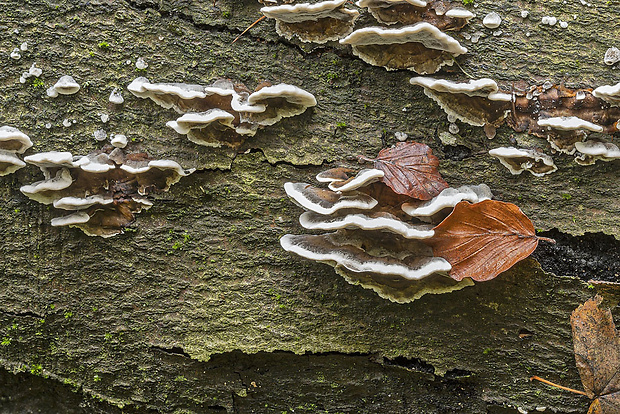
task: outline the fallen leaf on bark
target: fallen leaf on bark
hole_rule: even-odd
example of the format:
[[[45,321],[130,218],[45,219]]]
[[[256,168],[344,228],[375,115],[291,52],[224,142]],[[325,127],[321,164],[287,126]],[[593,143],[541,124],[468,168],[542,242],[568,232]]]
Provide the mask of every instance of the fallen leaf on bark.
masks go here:
[[[436,235],[427,241],[433,248],[434,255],[445,259],[453,266],[449,276],[458,281],[470,276],[474,281],[486,281],[492,279],[532,253],[541,239],[550,240],[536,236],[534,226],[527,216],[514,204],[492,200],[488,200],[474,204],[464,201],[458,203],[451,214],[434,229]]]
[[[422,200],[428,200],[437,195],[448,186],[438,171],[439,159],[432,154],[432,149],[423,143],[405,142],[392,147],[381,150],[376,159],[365,159],[374,163],[374,168],[384,171],[385,175],[381,180],[398,194],[404,194],[410,197]]]
[[[561,386],[536,376],[530,378],[538,380],[552,386],[586,396],[592,400],[587,414],[620,414],[620,332],[616,329],[610,309],[601,309],[602,296],[598,295],[596,297],[587,301],[572,312],[571,319],[575,357],[576,363],[585,392]]]
[[[593,400],[588,411],[589,414],[603,414],[620,413],[620,336],[615,326],[610,309],[603,310],[599,306],[604,298],[598,295],[596,297],[587,301],[573,312],[571,316],[571,322],[573,334],[573,341],[576,363],[586,395]]]

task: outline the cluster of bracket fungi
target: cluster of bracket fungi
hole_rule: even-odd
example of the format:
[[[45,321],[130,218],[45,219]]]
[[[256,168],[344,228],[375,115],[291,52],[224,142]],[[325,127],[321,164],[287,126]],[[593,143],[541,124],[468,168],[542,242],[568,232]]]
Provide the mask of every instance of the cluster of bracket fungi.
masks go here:
[[[315,106],[317,102],[313,95],[296,86],[285,84],[272,85],[267,82],[260,84],[253,93],[242,84],[222,78],[207,86],[178,83],[151,83],[147,78],[139,77],[128,86],[128,90],[137,97],[150,99],[165,108],[172,108],[178,113],[183,115],[174,121],[170,121],[166,124],[180,134],[187,135],[189,140],[200,145],[212,147],[226,146],[236,149],[245,141],[245,137],[255,135],[259,128],[275,124],[283,118],[301,114],[309,107]]]
[[[379,179],[384,178],[384,172],[377,169],[364,169],[356,173],[354,169],[344,168],[335,168],[319,173],[316,181],[327,184],[327,188],[316,187],[306,183],[286,183],[284,189],[292,201],[306,210],[299,218],[300,225],[309,230],[329,231],[322,234],[284,235],[280,241],[283,248],[308,259],[329,264],[351,284],[357,284],[377,292],[381,297],[400,303],[410,302],[428,293],[448,293],[474,284],[470,278],[457,280],[447,277],[452,265],[442,257],[434,257],[430,242],[434,235],[433,227],[445,219],[462,200],[476,203],[493,198],[491,191],[485,184],[444,189],[433,198],[423,201],[396,193]]]
[[[359,11],[345,7],[348,0],[332,0],[315,3],[281,4],[277,1],[262,0],[270,5],[260,10],[265,16],[276,20],[276,29],[279,34],[289,39],[296,37],[304,42],[324,43],[337,40],[342,44],[351,45],[354,54],[371,65],[384,67],[389,70],[408,69],[421,74],[436,73],[443,65],[452,65],[455,57],[468,51],[457,41],[443,31],[461,29],[474,15],[465,9],[453,6],[449,1],[439,0],[360,0],[355,4],[361,8],[367,8],[377,21],[385,25],[397,25],[398,27],[377,26],[360,28],[354,31],[354,24],[359,15]]]
[[[134,221],[134,214],[153,205],[148,196],[152,194],[167,191],[169,187],[191,172],[185,170],[176,162],[169,160],[152,160],[145,153],[126,154],[119,148],[97,151],[86,156],[74,156],[68,152],[51,152],[39,153],[25,157],[25,161],[40,168],[44,175],[44,180],[20,187],[21,192],[31,199],[44,204],[51,204],[55,209],[72,212],[70,214],[52,219],[51,226],[67,226],[78,227],[88,235],[108,237],[121,233],[124,227]]]
[[[173,160],[154,160],[144,153],[125,153],[122,149],[128,144],[125,135],[116,135],[108,146],[84,156],[74,156],[68,152],[47,152],[26,156],[23,161],[17,157],[33,145],[30,138],[15,128],[3,125],[0,129],[0,176],[9,174],[29,164],[39,167],[44,175],[44,180],[22,186],[21,191],[29,198],[70,214],[52,219],[52,226],[67,226],[80,228],[86,235],[108,237],[118,234],[135,219],[135,214],[152,206],[150,195],[166,191],[183,177],[193,172],[183,168]],[[152,83],[140,76],[127,87],[137,97],[151,99],[165,108],[172,108],[184,115],[166,124],[181,134],[187,134],[190,140],[202,145],[217,147],[224,145],[236,149],[243,143],[244,137],[254,135],[259,128],[275,124],[283,118],[301,114],[309,107],[317,104],[313,95],[292,85],[262,83],[253,93],[243,85],[221,79],[208,86],[192,85],[177,83]],[[63,76],[47,93],[50,98],[78,93],[80,87],[71,76]],[[124,102],[113,97],[111,102],[119,104]]]
[[[497,127],[506,124],[517,132],[524,132],[546,139],[553,151],[576,156],[575,161],[582,165],[591,165],[597,160],[608,161],[620,158],[620,148],[598,136],[587,138],[592,134],[616,134],[620,127],[620,85],[573,89],[547,82],[540,86],[534,86],[524,91],[501,92],[495,80],[481,79],[464,83],[416,76],[409,81],[414,85],[423,86],[425,94],[439,104],[449,117],[474,126],[482,126],[488,138],[493,139]],[[490,154],[498,158],[515,175],[527,170],[538,177],[558,170],[552,158],[538,150],[507,147],[490,150]]]

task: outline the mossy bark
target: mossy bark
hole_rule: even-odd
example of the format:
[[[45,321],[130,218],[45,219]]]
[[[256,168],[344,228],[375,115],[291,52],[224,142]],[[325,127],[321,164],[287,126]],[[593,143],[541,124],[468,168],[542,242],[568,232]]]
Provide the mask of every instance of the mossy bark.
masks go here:
[[[282,40],[275,33],[273,21],[263,21],[232,45],[238,34],[261,15],[256,0],[86,1],[6,0],[0,10],[0,122],[26,132],[36,144],[30,151],[68,151],[81,156],[102,146],[92,135],[97,128],[129,136],[129,150],[178,161],[185,167],[199,169],[156,200],[124,234],[109,239],[91,238],[76,229],[50,227],[56,212],[21,195],[18,187],[42,178],[34,167],[0,178],[0,361],[0,412],[57,407],[64,412],[417,412],[499,413],[547,407],[547,412],[580,413],[588,404],[583,398],[528,381],[537,375],[580,389],[572,350],[569,313],[594,293],[582,279],[543,271],[534,260],[526,260],[495,280],[446,295],[428,295],[407,305],[392,303],[337,276],[331,267],[307,262],[282,251],[277,240],[284,234],[302,232],[297,220],[301,210],[287,199],[281,186],[287,181],[313,182],[316,173],[343,160],[353,164],[357,155],[374,156],[384,146],[396,142],[394,132],[406,132],[412,140],[427,143],[441,159],[441,173],[451,185],[487,183],[499,199],[517,203],[541,231],[557,228],[569,237],[600,231],[620,239],[619,161],[581,168],[570,157],[556,156],[559,172],[539,179],[526,173],[515,177],[485,153],[489,148],[511,144],[546,146],[542,140],[500,128],[494,141],[488,141],[481,128],[460,125],[459,147],[444,146],[438,136],[449,129],[444,113],[416,87],[408,84],[411,73],[367,66],[339,44],[315,47]],[[618,82],[618,69],[603,65],[604,51],[620,37],[618,2],[593,3],[474,1],[477,17],[461,33],[484,32],[479,42],[472,43],[454,34],[470,51],[442,76],[458,79],[489,77],[506,84],[544,81],[594,87]],[[161,81],[205,84],[221,76],[242,82],[251,88],[264,80],[298,85],[318,97],[318,107],[262,130],[237,153],[197,146],[164,126],[176,114],[130,95],[125,88],[138,75]],[[44,91],[63,74],[71,74],[83,87],[77,95],[48,98]],[[482,28],[482,17],[492,10],[502,10],[501,34]],[[34,62],[43,69],[42,86],[31,78],[23,85],[18,79]],[[123,89],[125,104],[117,106],[107,102],[112,88]],[[539,24],[545,14],[569,22],[568,28]],[[24,41],[29,44],[18,61],[7,56]],[[134,63],[141,56],[149,67],[137,72]],[[520,10],[530,10],[528,19],[521,18]],[[64,128],[63,119],[78,121]],[[373,23],[367,15],[360,22]]]

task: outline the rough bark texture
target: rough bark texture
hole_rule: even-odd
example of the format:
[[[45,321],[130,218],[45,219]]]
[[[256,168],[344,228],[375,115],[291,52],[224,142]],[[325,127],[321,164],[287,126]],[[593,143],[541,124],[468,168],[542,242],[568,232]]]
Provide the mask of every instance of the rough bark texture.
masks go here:
[[[233,45],[232,40],[261,14],[256,0],[95,1],[0,0],[0,124],[20,128],[36,142],[29,153],[57,150],[83,155],[102,146],[91,135],[97,128],[129,135],[129,149],[179,161],[184,167],[201,169],[167,192],[122,235],[109,239],[86,237],[80,230],[50,227],[50,219],[58,214],[20,194],[19,186],[42,178],[32,166],[0,180],[0,412],[177,412],[319,412],[512,413],[546,406],[547,412],[584,413],[587,400],[528,381],[535,374],[577,389],[580,385],[572,354],[570,312],[593,294],[584,280],[597,277],[618,281],[620,194],[618,161],[580,168],[570,157],[556,156],[559,171],[547,177],[513,176],[485,152],[488,148],[508,144],[511,139],[544,147],[544,141],[500,127],[495,141],[488,141],[481,128],[461,126],[459,146],[444,146],[438,137],[449,128],[444,113],[416,87],[407,84],[412,73],[369,67],[340,45],[313,47],[279,39],[272,21],[263,21]],[[530,258],[494,280],[446,295],[429,295],[408,305],[394,304],[337,276],[331,267],[307,262],[280,250],[278,240],[283,234],[302,232],[297,220],[301,210],[287,199],[281,185],[286,181],[311,181],[318,171],[358,155],[374,157],[385,144],[395,143],[394,132],[407,132],[412,139],[430,145],[441,159],[441,173],[452,186],[485,182],[501,200],[517,203],[539,228],[560,239],[558,247],[543,246],[536,254],[546,272]],[[618,2],[598,2],[589,7],[577,1],[475,1],[477,17],[462,33],[482,32],[487,35],[474,44],[455,34],[470,51],[457,61],[473,78],[489,77],[509,84],[520,80],[595,87],[618,82],[618,69],[602,64],[604,51],[620,37]],[[124,87],[139,75],[151,80],[205,84],[221,76],[241,81],[252,88],[263,80],[292,83],[314,93],[318,107],[265,129],[246,142],[239,154],[197,146],[163,125],[176,114],[130,95]],[[48,98],[44,93],[62,74],[71,74],[83,87],[77,95]],[[480,24],[486,12],[500,9],[504,20],[497,36]],[[43,70],[42,85],[17,80],[35,61]],[[107,103],[112,87],[122,88],[126,101],[121,107]],[[567,29],[539,24],[545,14],[570,22]],[[17,61],[8,54],[26,40],[29,47]],[[149,63],[148,69],[137,72],[134,63],[141,56]],[[457,65],[446,76],[465,79]],[[78,121],[70,127],[62,127],[64,118]],[[102,124],[100,113],[110,114],[110,122]],[[520,18],[519,10],[530,10],[529,19]]]

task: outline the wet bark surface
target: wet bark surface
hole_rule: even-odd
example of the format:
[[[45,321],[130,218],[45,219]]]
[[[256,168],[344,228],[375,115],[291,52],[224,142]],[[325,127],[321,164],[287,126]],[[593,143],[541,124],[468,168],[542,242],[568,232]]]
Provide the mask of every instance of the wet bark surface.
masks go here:
[[[0,1],[0,124],[15,126],[30,136],[35,146],[27,152],[66,151],[82,156],[104,145],[92,138],[95,130],[126,134],[131,139],[127,150],[175,160],[195,172],[158,197],[150,210],[142,212],[124,234],[107,239],[88,237],[76,228],[52,228],[49,221],[59,213],[22,195],[18,187],[42,179],[41,171],[30,166],[0,180],[0,412],[197,412],[322,412],[511,413],[545,407],[547,412],[584,413],[586,399],[528,381],[533,374],[580,389],[571,343],[570,312],[594,294],[588,279],[618,281],[620,190],[618,161],[581,167],[568,156],[553,156],[560,170],[542,178],[511,174],[485,151],[491,148],[516,144],[546,148],[546,141],[502,127],[491,142],[480,128],[459,124],[460,132],[446,140],[449,125],[444,114],[420,89],[407,83],[413,73],[372,67],[353,56],[349,48],[334,43],[318,47],[279,39],[272,20],[263,21],[233,45],[232,41],[260,15],[257,1]],[[451,186],[487,183],[499,200],[514,202],[533,220],[537,230],[559,242],[554,246],[542,244],[533,256],[496,279],[444,295],[428,295],[404,306],[380,298],[373,292],[347,283],[328,266],[309,262],[282,251],[278,241],[283,234],[304,232],[297,220],[302,210],[288,200],[281,186],[287,181],[312,183],[318,171],[343,164],[356,166],[356,155],[375,157],[380,149],[396,142],[395,132],[407,133],[410,139],[430,145],[441,161],[440,171]],[[470,51],[435,77],[465,80],[462,70],[475,78],[491,77],[510,89],[511,84],[553,82],[587,88],[618,82],[618,68],[603,65],[604,52],[620,37],[619,26],[610,24],[620,11],[614,2],[586,6],[578,2],[475,2],[476,18],[459,33],[451,33]],[[252,89],[264,80],[294,84],[316,95],[318,105],[302,114],[261,130],[238,151],[200,147],[164,125],[178,114],[131,95],[125,87],[139,75],[152,81],[206,84],[220,77],[242,82]],[[76,95],[48,98],[44,91],[67,73],[83,87]],[[486,12],[503,9],[501,33],[481,27]],[[18,79],[35,62],[44,74],[23,84]],[[126,102],[118,107],[107,101],[113,87],[121,88]],[[566,29],[539,23],[548,14],[570,23]],[[23,41],[29,44],[18,61],[8,57]],[[141,56],[149,66],[137,71],[135,62]],[[477,44],[462,36],[483,33]],[[366,14],[359,25],[375,24]],[[520,10],[530,10],[529,18],[521,18]]]

